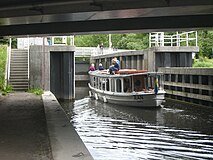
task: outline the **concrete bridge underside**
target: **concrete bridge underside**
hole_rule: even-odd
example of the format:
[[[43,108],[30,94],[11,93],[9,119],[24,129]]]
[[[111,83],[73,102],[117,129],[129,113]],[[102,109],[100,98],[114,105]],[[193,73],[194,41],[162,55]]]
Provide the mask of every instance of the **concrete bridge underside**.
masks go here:
[[[155,31],[184,30],[189,29],[209,28],[213,27],[213,4],[212,0],[165,0],[59,0],[9,0],[5,1],[0,1],[0,36],[19,35],[44,35],[67,34],[99,33],[118,32],[128,32],[139,31],[148,32]]]

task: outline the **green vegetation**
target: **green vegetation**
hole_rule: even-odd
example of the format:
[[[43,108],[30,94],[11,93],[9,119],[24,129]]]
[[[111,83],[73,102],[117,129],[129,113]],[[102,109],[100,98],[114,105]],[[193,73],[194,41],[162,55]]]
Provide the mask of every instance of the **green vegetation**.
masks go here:
[[[75,57],[75,62],[88,62],[89,64],[90,60],[90,57]]]
[[[31,89],[27,92],[34,93],[36,95],[42,95],[44,93],[43,89],[39,88],[33,88]]]
[[[0,45],[0,91],[3,91],[4,90],[5,80],[5,68],[7,57],[7,46],[2,45],[1,47]]]
[[[213,31],[210,31],[204,30],[202,31],[198,31],[198,45],[200,50],[196,57],[199,58],[197,57],[202,57],[213,58]]]
[[[2,90],[2,95],[6,95],[12,92],[13,88],[12,90],[12,86],[8,85],[6,85]]]
[[[0,45],[7,45],[5,46],[9,45],[9,38],[0,38]],[[11,48],[12,47],[13,48],[17,48],[17,38],[12,38]]]
[[[147,33],[131,33],[127,34],[112,34],[111,37],[112,42],[113,46],[112,46],[113,48],[126,49],[131,49],[140,50],[148,48],[149,39],[149,34]],[[79,35],[75,36],[75,45],[78,47],[96,47],[102,43],[103,43],[104,47],[109,47],[109,35],[107,34],[99,34],[95,35]]]
[[[213,55],[213,31],[209,30],[201,30],[199,31],[198,32],[198,44],[200,51],[200,52],[196,54],[196,59],[194,61],[193,67],[213,67],[213,59],[212,61]],[[131,33],[129,34],[112,34],[111,36],[113,47],[112,45],[113,48],[126,49],[140,50],[148,48],[149,37],[148,33]],[[100,44],[103,43],[105,47],[109,47],[109,35],[107,34],[100,34],[98,35],[79,35],[75,36],[75,44],[76,46],[87,47],[96,47]],[[195,45],[195,42],[190,42],[190,45]],[[175,34],[171,32],[169,32],[166,34]],[[194,35],[189,35],[192,36],[196,36]],[[185,43],[187,42],[183,42],[181,43]]]
[[[205,58],[200,57],[202,58],[198,59],[194,59],[193,67],[197,67],[198,69],[198,67],[213,68],[213,59],[209,59],[205,57]]]
[[[111,47],[115,48],[124,49],[129,49],[140,50],[148,48],[149,38],[149,37],[148,33],[129,33],[127,34],[112,34],[111,37],[113,46]],[[196,58],[202,57],[213,58],[213,31],[209,30],[201,30],[199,31],[198,32],[198,45],[200,49],[200,53],[196,54]],[[105,47],[109,47],[109,35],[107,34],[99,34],[95,35],[76,35],[75,38],[75,45],[78,47],[96,47],[100,44],[103,43]],[[195,45],[195,42],[190,42],[190,45]],[[166,34],[175,34],[169,32]],[[185,43],[187,42],[183,42],[181,43]]]

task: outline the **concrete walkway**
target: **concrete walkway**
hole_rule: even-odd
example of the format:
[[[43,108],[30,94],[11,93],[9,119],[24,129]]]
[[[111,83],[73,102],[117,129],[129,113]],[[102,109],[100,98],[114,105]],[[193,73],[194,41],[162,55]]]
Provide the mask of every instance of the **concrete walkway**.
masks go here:
[[[51,92],[46,92],[42,97],[29,93],[21,92],[17,92],[4,97],[0,96],[0,159],[3,160],[54,160],[89,160],[93,159],[78,135],[66,117],[60,105],[54,96]]]
[[[13,93],[7,96],[0,97],[0,159],[5,160],[53,160],[50,146],[49,141],[47,129],[46,122],[42,100],[40,96],[35,96],[34,94],[18,92],[17,93]]]
[[[93,160],[92,156],[91,155],[87,149],[77,133],[74,128],[69,121],[64,112],[61,106],[55,97],[51,92],[45,92],[42,96],[43,101],[46,115],[47,124],[52,151],[53,157],[54,160]]]

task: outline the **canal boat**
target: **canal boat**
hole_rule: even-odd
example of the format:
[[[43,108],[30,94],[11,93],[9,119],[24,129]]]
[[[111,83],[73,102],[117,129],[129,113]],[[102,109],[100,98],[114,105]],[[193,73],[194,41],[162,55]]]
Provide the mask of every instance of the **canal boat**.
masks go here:
[[[118,71],[113,74],[109,74],[108,70],[98,71],[100,70],[93,71],[89,71],[90,83],[88,84],[90,89],[89,94],[90,97],[94,97],[98,100],[99,99],[104,102],[113,103],[113,104],[130,106],[145,107],[157,107],[161,105],[165,98],[165,92],[163,88],[162,81],[162,73],[156,72],[149,72],[146,70],[124,69]]]

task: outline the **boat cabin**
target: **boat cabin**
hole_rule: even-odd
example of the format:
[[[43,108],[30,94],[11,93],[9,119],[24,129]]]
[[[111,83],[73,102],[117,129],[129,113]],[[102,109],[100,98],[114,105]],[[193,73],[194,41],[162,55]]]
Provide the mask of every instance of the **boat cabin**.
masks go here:
[[[162,75],[160,74],[156,75],[156,73],[148,72],[144,73],[128,74],[117,74],[113,75],[101,74],[90,74],[90,85],[94,88],[104,91],[123,93],[136,92],[141,92],[150,93],[154,92],[155,84],[157,83],[159,90],[162,86],[163,89],[162,82]]]

